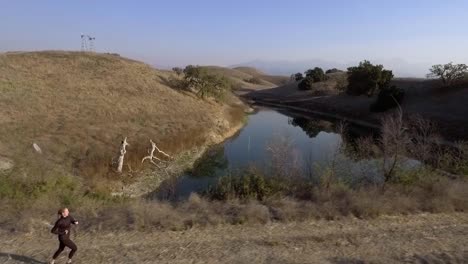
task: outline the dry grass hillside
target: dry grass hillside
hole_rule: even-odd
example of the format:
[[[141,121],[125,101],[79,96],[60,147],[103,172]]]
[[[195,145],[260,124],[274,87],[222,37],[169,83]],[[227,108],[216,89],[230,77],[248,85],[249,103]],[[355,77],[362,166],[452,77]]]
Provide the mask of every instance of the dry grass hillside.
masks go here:
[[[235,67],[233,69],[250,75],[274,84],[278,86],[283,85],[284,85],[289,81],[289,77],[288,76],[274,75],[269,75],[255,68],[249,67]]]
[[[75,52],[45,51],[47,52],[25,52],[0,54],[0,132],[0,156],[4,161],[13,162],[19,167],[29,167],[38,156],[31,145],[35,142],[42,150],[41,163],[59,165],[67,171],[82,175],[93,175],[106,173],[109,168],[108,164],[118,151],[120,142],[124,137],[128,137],[128,164],[133,167],[124,170],[136,169],[149,146],[149,139],[153,139],[160,147],[172,155],[199,145],[205,144],[216,137],[220,137],[236,123],[240,123],[243,117],[242,108],[199,99],[191,94],[173,90],[166,85],[173,72],[157,70],[143,63],[120,57],[116,55]]]
[[[202,66],[211,72],[221,76],[224,76],[230,79],[234,84],[237,90],[260,90],[275,87],[279,85],[285,84],[289,78],[284,76],[275,76],[267,75],[257,70],[257,69],[245,67],[235,68],[234,69],[216,66]],[[254,78],[256,82],[251,82]]]
[[[291,82],[268,89],[260,90],[252,93],[252,96],[257,95],[277,97],[280,97],[284,100],[288,100],[295,97],[314,96],[335,95],[341,92],[347,85],[347,76],[345,72],[339,72],[327,74],[328,78],[326,81],[318,82],[314,83],[311,90],[306,91],[302,91],[298,89],[299,82]]]
[[[254,77],[249,74],[233,69],[217,66],[202,66],[207,69],[211,72],[215,74],[229,78],[233,83],[236,89],[250,89],[254,90],[274,87],[277,86],[272,83],[268,82],[264,80],[260,80],[260,83],[257,84],[247,81]]]

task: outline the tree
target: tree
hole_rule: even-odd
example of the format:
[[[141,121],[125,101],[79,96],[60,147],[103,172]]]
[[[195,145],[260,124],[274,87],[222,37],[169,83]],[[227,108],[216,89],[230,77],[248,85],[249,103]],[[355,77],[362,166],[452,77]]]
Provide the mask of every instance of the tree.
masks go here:
[[[302,73],[298,73],[300,72],[297,73],[292,76],[294,76],[294,80],[296,81],[300,81],[304,78]]]
[[[327,77],[324,72],[320,67],[315,67],[314,69],[310,69],[305,72],[306,77],[310,77],[313,81],[314,82],[318,82],[323,81],[327,79]]]
[[[223,95],[226,90],[230,88],[231,84],[227,78],[208,73],[208,70],[199,66],[188,65],[183,71],[184,75],[184,79],[189,89],[193,89],[198,97],[204,98],[207,96],[211,96],[219,98]]]
[[[442,65],[441,64],[433,65],[431,69],[429,69],[430,73],[428,75],[427,73],[427,78],[440,78],[442,81],[444,85],[450,85],[457,81],[462,79],[465,78],[465,77],[468,72],[468,66],[464,64],[453,64],[451,61],[450,63]]]
[[[327,74],[339,72],[343,72],[343,71],[336,68],[331,68],[333,69],[328,69],[325,73]]]
[[[374,112],[382,112],[392,108],[394,108],[401,104],[404,98],[405,92],[404,90],[395,86],[391,86],[391,87],[383,89],[381,89],[378,95],[376,100],[371,106],[370,110]]]
[[[368,96],[372,96],[376,90],[388,88],[393,77],[393,73],[389,70],[385,70],[382,65],[372,65],[369,61],[365,60],[360,62],[358,66],[348,68],[348,84],[347,93],[351,95],[358,95],[367,94]]]
[[[314,81],[312,77],[309,76],[303,79],[299,82],[298,87],[301,90],[312,90]]]
[[[179,67],[173,67],[172,70],[179,76],[183,73],[183,69]]]

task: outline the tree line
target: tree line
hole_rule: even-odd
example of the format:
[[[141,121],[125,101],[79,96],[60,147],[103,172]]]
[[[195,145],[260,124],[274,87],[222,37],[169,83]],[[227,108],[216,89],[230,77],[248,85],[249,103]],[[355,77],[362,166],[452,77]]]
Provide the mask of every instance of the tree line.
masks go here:
[[[404,90],[390,84],[394,76],[392,71],[384,68],[384,66],[379,64],[375,65],[365,59],[356,66],[347,68],[347,78],[348,84],[345,90],[347,94],[355,96],[365,95],[372,96],[378,91],[377,101],[371,106],[371,110],[376,111],[383,111],[396,106],[401,103],[404,97]],[[451,86],[468,77],[468,66],[464,64],[455,64],[451,63],[433,65],[430,69],[426,77],[440,79],[444,87]],[[330,73],[343,72],[335,68],[329,69],[325,73],[321,67],[317,67],[305,71],[304,76],[301,72],[291,75],[291,80],[298,82],[298,89],[303,90],[312,90],[314,83],[328,80]]]

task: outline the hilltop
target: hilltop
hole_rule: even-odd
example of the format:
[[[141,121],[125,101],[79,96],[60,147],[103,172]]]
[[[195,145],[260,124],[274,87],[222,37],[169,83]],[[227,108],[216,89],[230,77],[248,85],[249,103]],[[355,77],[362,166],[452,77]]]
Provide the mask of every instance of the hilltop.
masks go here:
[[[251,67],[236,67],[232,69],[242,72],[243,72],[257,78],[264,80],[273,84],[277,86],[285,85],[289,80],[289,76],[277,75],[270,75],[263,72],[255,68]]]
[[[280,76],[268,75],[261,72],[253,68],[246,67],[234,68],[229,68],[217,66],[202,66],[211,72],[218,75],[224,76],[230,79],[234,84],[236,90],[259,90],[276,87],[280,85],[284,85],[288,80],[289,78],[285,76]]]
[[[160,148],[173,155],[195,148],[220,141],[226,136],[241,125],[243,110],[240,102],[233,96],[225,103],[199,99],[191,93],[170,88],[168,81],[174,74],[170,71],[157,70],[143,63],[111,54],[53,51],[43,52],[17,52],[0,54],[0,154],[5,164],[13,162],[17,167],[37,167],[39,163],[61,168],[69,173],[93,178],[97,175],[106,175],[109,171],[108,165],[119,149],[120,141],[127,136],[129,142],[126,171],[133,171],[141,167],[140,162],[142,156],[147,155],[150,139],[154,140]],[[38,144],[42,151],[40,159],[33,150],[32,143]]]

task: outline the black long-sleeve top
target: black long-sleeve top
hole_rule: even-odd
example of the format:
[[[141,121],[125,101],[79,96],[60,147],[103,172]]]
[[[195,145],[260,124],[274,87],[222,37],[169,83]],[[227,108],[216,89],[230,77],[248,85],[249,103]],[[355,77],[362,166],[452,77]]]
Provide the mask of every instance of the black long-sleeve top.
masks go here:
[[[68,217],[60,217],[56,222],[54,226],[51,231],[53,233],[59,235],[59,237],[64,235],[68,235],[70,234],[71,224],[75,224],[78,222],[70,215],[66,216]],[[67,230],[68,232],[65,231]]]

